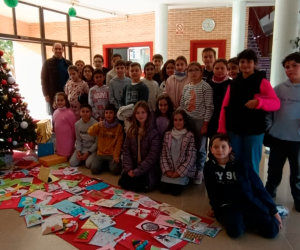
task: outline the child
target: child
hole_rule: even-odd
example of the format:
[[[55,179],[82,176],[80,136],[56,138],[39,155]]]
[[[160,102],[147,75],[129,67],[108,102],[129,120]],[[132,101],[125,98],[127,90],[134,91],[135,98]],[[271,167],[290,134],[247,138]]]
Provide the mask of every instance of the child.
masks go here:
[[[110,80],[117,76],[117,73],[116,73],[114,68],[115,66],[116,61],[122,59],[121,55],[119,54],[113,54],[113,55],[111,59],[112,69],[107,73],[106,78],[106,85],[109,86],[109,84]]]
[[[92,111],[92,107],[88,104],[81,104],[80,111],[81,119],[75,123],[76,141],[76,149],[73,154],[69,162],[71,167],[75,167],[79,166],[83,162],[85,162],[86,168],[90,168],[95,157],[97,152],[97,138],[89,135],[87,131],[93,125],[97,123],[95,119],[91,117]]]
[[[162,82],[160,86],[160,93],[162,94],[165,88],[166,82],[169,77],[173,75],[174,75],[175,69],[175,60],[171,59],[164,64],[164,65],[161,71],[160,76]]]
[[[155,113],[156,117],[156,128],[158,132],[161,139],[162,140],[167,129],[169,125],[169,122],[172,116],[174,110],[172,101],[171,100],[169,96],[166,96],[162,95],[158,97],[156,103],[156,109]]]
[[[133,190],[136,192],[147,192],[153,190],[158,183],[160,176],[160,171],[158,163],[160,154],[160,141],[158,133],[154,126],[154,122],[151,122],[152,114],[150,118],[150,110],[146,101],[140,101],[135,106],[133,116],[133,123],[127,132],[125,142],[123,148],[123,171],[120,179],[119,180],[119,185],[126,190]]]
[[[103,71],[99,69],[96,69],[93,74],[93,78],[95,83],[96,83],[96,86],[92,87],[89,92],[89,104],[91,105],[93,112],[93,116],[96,120],[100,121],[99,120],[104,118],[104,111],[106,106],[109,102],[109,87],[105,85],[103,85],[105,77]]]
[[[189,64],[187,71],[191,82],[184,87],[183,90],[181,99],[180,106],[187,114],[189,118],[190,127],[190,131],[194,134],[197,152],[197,162],[198,176],[194,179],[194,184],[202,184],[202,173],[203,169],[206,159],[206,140],[208,125],[212,116],[214,110],[213,101],[213,91],[209,84],[202,80],[202,69],[201,65],[197,62],[193,62]]]
[[[66,156],[70,157],[73,153],[75,142],[75,124],[77,120],[75,115],[70,109],[70,104],[68,98],[66,94],[62,92],[58,92],[55,96],[55,100],[53,106],[54,109],[56,109],[53,115],[53,125],[56,136],[56,151],[58,155]]]
[[[104,122],[99,122],[99,124],[95,124],[89,128],[88,133],[92,136],[98,136],[98,148],[97,155],[93,161],[91,169],[92,174],[99,174],[105,170],[105,163],[108,163],[109,168],[111,172],[115,175],[119,175],[121,172],[120,155],[122,147],[123,139],[123,129],[116,118],[116,109],[114,105],[108,104],[105,109],[105,118]]]
[[[204,81],[209,82],[212,80],[213,74],[213,65],[216,59],[216,51],[212,48],[205,48],[202,52],[202,60],[204,63],[205,67],[202,78]]]
[[[224,133],[228,131],[231,140],[234,153],[237,160],[244,159],[249,162],[257,173],[259,173],[259,166],[261,158],[263,140],[266,127],[265,115],[267,111],[277,111],[280,107],[280,102],[270,83],[265,79],[263,79],[260,73],[254,70],[257,63],[257,55],[253,50],[247,49],[238,54],[239,67],[241,71],[228,87],[223,102],[220,115],[219,126],[218,133]]]
[[[228,68],[227,61],[224,59],[217,59],[214,64],[213,67],[213,72],[214,74],[212,80],[209,84],[212,87],[213,91],[213,97],[214,111],[208,126],[208,131],[207,135],[210,139],[217,133],[219,122],[219,120],[222,104],[227,88],[231,81],[228,76],[227,73],[227,66]]]
[[[88,94],[89,92],[89,88],[87,84],[87,83],[79,78],[79,71],[77,67],[77,66],[72,65],[68,67],[68,72],[71,79],[67,81],[65,88],[65,92],[68,97],[68,99],[70,103],[70,108],[74,113],[78,121],[80,118],[80,104],[78,100],[79,96],[85,93]]]
[[[234,58],[229,59],[227,67],[228,68],[228,72],[229,78],[230,76],[233,80],[234,79],[236,78],[238,73],[240,72],[239,69],[239,65],[237,57],[232,57]]]
[[[154,70],[155,72],[155,66],[153,63],[149,62],[147,63],[146,63],[144,67],[145,77],[142,81],[148,86],[149,92],[148,103],[150,110],[151,111],[155,111],[156,107],[156,101],[159,91],[159,86],[157,82],[153,80]]]
[[[131,78],[129,73],[129,69],[130,65],[132,62],[130,61],[126,61],[126,66],[125,75],[127,78]]]
[[[175,62],[176,71],[175,69],[175,74],[167,79],[165,88],[164,93],[165,94],[169,95],[173,103],[174,107],[174,109],[177,109],[180,105],[180,103],[183,87],[190,82],[190,80],[186,72],[187,65],[187,61],[185,57],[183,56],[178,56]]]
[[[141,70],[141,65],[138,63],[132,63],[130,66],[130,75],[132,80],[131,84],[129,84],[125,86],[124,87],[121,100],[122,106],[126,106],[130,104],[134,104],[135,105],[138,101],[142,101],[143,100],[147,102],[148,102],[149,92],[149,90],[146,84],[142,82],[141,81],[140,79],[142,71]]]
[[[155,71],[153,76],[153,80],[157,82],[160,87],[162,81],[161,78],[161,67],[163,64],[163,59],[162,55],[158,54],[154,54],[152,58],[152,62],[155,66]]]
[[[254,229],[262,236],[266,238],[272,238],[276,237],[281,227],[281,219],[274,202],[264,187],[262,181],[250,165],[244,161],[230,162],[230,154],[232,149],[230,144],[229,137],[225,134],[216,134],[210,142],[210,149],[215,158],[208,161],[205,165],[204,172],[204,176],[206,188],[210,202],[213,211],[209,213],[209,217],[214,215],[221,223],[230,237],[235,238],[241,236],[244,232],[246,227]]]
[[[131,79],[125,77],[126,63],[126,62],[122,60],[118,60],[115,64],[115,70],[117,74],[117,76],[112,79],[109,84],[109,100],[111,104],[115,105],[116,109],[118,110],[121,106],[121,100],[122,92],[124,88],[126,85],[131,83]]]
[[[96,85],[93,79],[93,74],[94,70],[92,66],[90,65],[85,65],[83,68],[83,77],[82,79],[88,84],[89,88],[90,89]]]
[[[276,111],[269,117],[268,117],[272,125],[271,129],[269,130],[269,134],[273,137],[273,141],[270,150],[268,174],[268,179],[266,185],[266,189],[272,197],[276,197],[277,188],[281,181],[283,168],[287,159],[288,159],[290,168],[290,183],[296,211],[300,212],[300,178],[299,180],[300,172],[300,143],[299,122],[300,117],[299,113],[300,107],[300,52],[296,52],[289,55],[283,60],[282,64],[285,69],[285,72],[288,78],[286,81],[278,85],[274,88],[275,92],[280,100],[281,104],[280,109]]]
[[[193,133],[188,131],[188,125],[189,121],[187,115],[185,111],[179,109],[174,112],[172,116],[169,128],[164,137],[162,151],[160,159],[160,165],[162,173],[160,191],[165,194],[170,193],[174,195],[178,195],[182,192],[184,188],[189,182],[189,177],[194,178],[196,174],[196,151],[194,137]]]
[[[104,73],[105,78],[106,76],[109,71],[109,69],[103,66],[104,64],[104,59],[102,55],[98,54],[96,54],[93,58],[93,64],[96,70],[97,69],[101,69]]]
[[[83,68],[85,64],[82,60],[77,60],[75,63],[75,67],[76,65],[79,71],[79,78],[82,79],[83,79]]]

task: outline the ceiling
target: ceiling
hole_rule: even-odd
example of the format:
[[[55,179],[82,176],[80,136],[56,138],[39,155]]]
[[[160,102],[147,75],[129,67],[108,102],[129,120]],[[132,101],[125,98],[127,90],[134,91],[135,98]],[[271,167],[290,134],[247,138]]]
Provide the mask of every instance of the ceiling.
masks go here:
[[[78,16],[90,19],[97,19],[125,15],[140,14],[150,12],[154,12],[158,4],[168,4],[169,9],[180,8],[188,8],[231,7],[234,0],[112,0],[108,1],[98,0],[79,0],[79,6],[74,6],[77,11],[77,16]],[[71,0],[22,0],[25,2],[67,13],[68,9],[72,6]],[[16,8],[17,21],[18,20],[30,23],[34,23],[38,22],[38,9],[30,6],[19,3],[19,4]],[[272,6],[275,4],[275,0],[251,0],[247,2],[247,6]],[[47,12],[45,20],[47,22],[52,22],[65,21],[65,16],[51,12]],[[0,15],[2,15],[11,17],[11,9],[4,4],[4,1],[0,0]]]

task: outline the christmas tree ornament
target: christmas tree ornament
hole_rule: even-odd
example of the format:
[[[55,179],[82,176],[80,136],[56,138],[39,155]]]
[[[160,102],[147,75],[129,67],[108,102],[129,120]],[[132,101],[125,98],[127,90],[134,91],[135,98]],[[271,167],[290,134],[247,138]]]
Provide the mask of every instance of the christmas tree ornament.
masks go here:
[[[27,102],[24,102],[23,105],[25,108],[29,105],[28,104]]]
[[[28,123],[26,121],[22,121],[20,124],[20,127],[24,129],[26,129],[28,127]]]
[[[1,64],[3,64],[7,63],[4,57],[0,57],[2,58],[0,60]]]
[[[6,117],[9,119],[13,117],[13,114],[11,112],[7,112],[9,113],[6,113]]]
[[[18,145],[18,142],[17,141],[13,141],[12,143],[14,146]]]
[[[3,95],[3,100],[6,101],[8,100],[8,95]]]
[[[12,138],[8,138],[7,140],[8,142],[12,142]]]
[[[7,85],[7,81],[3,79],[1,82],[2,85]]]
[[[74,7],[70,7],[72,8],[69,8],[68,12],[69,16],[74,17],[76,17],[77,13]]]
[[[15,79],[11,76],[10,77],[9,76],[7,80],[8,84],[12,84],[15,83]]]
[[[16,98],[12,98],[12,102],[15,103],[17,102],[17,99]]]
[[[4,0],[4,2],[8,7],[13,8],[14,8],[18,5],[19,1],[20,0]]]
[[[5,130],[8,129],[9,125],[7,124],[5,124],[4,127]]]
[[[0,52],[0,57],[4,55],[4,53],[1,49]]]
[[[4,69],[7,69],[7,63],[3,63],[2,65]]]

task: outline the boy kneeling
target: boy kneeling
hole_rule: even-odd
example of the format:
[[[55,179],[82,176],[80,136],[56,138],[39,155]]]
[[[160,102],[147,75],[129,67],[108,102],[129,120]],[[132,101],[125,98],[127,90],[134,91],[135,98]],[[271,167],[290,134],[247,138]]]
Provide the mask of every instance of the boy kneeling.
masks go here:
[[[76,149],[73,154],[69,162],[71,167],[78,167],[81,163],[85,162],[85,167],[90,168],[94,159],[96,155],[97,149],[97,142],[96,138],[89,135],[87,131],[93,125],[98,123],[92,116],[91,118],[92,112],[92,107],[88,104],[82,104],[80,107],[80,113],[81,119],[75,123],[76,141]]]
[[[211,215],[214,214],[218,221],[220,221],[229,236],[235,238],[241,236],[244,232],[246,227],[254,229],[262,236],[266,238],[272,238],[276,237],[281,227],[281,219],[279,215],[275,204],[270,196],[264,187],[260,178],[249,164],[243,161],[230,162],[230,154],[232,149],[230,144],[229,137],[225,134],[217,134],[210,140],[210,148],[214,158],[205,163],[204,174],[205,183],[212,210]]]
[[[93,125],[88,131],[89,135],[94,136],[98,136],[98,148],[97,155],[93,161],[91,169],[92,174],[98,174],[104,171],[106,167],[104,166],[108,164],[110,171],[115,175],[119,175],[122,169],[120,161],[120,153],[122,148],[123,138],[123,128],[118,122],[116,118],[116,107],[112,104],[108,104],[105,109],[105,120]]]

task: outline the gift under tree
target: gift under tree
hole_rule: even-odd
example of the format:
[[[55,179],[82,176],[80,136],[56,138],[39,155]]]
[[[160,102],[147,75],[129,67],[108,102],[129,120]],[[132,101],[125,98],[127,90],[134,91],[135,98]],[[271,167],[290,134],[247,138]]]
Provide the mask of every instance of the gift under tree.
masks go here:
[[[0,157],[9,154],[13,154],[13,149],[22,148],[32,148],[35,143],[36,139],[36,131],[35,133],[36,125],[33,121],[29,114],[29,110],[27,108],[27,103],[22,101],[24,98],[20,96],[18,85],[13,77],[9,73],[10,70],[7,67],[7,62],[3,56],[4,52],[0,50]]]

